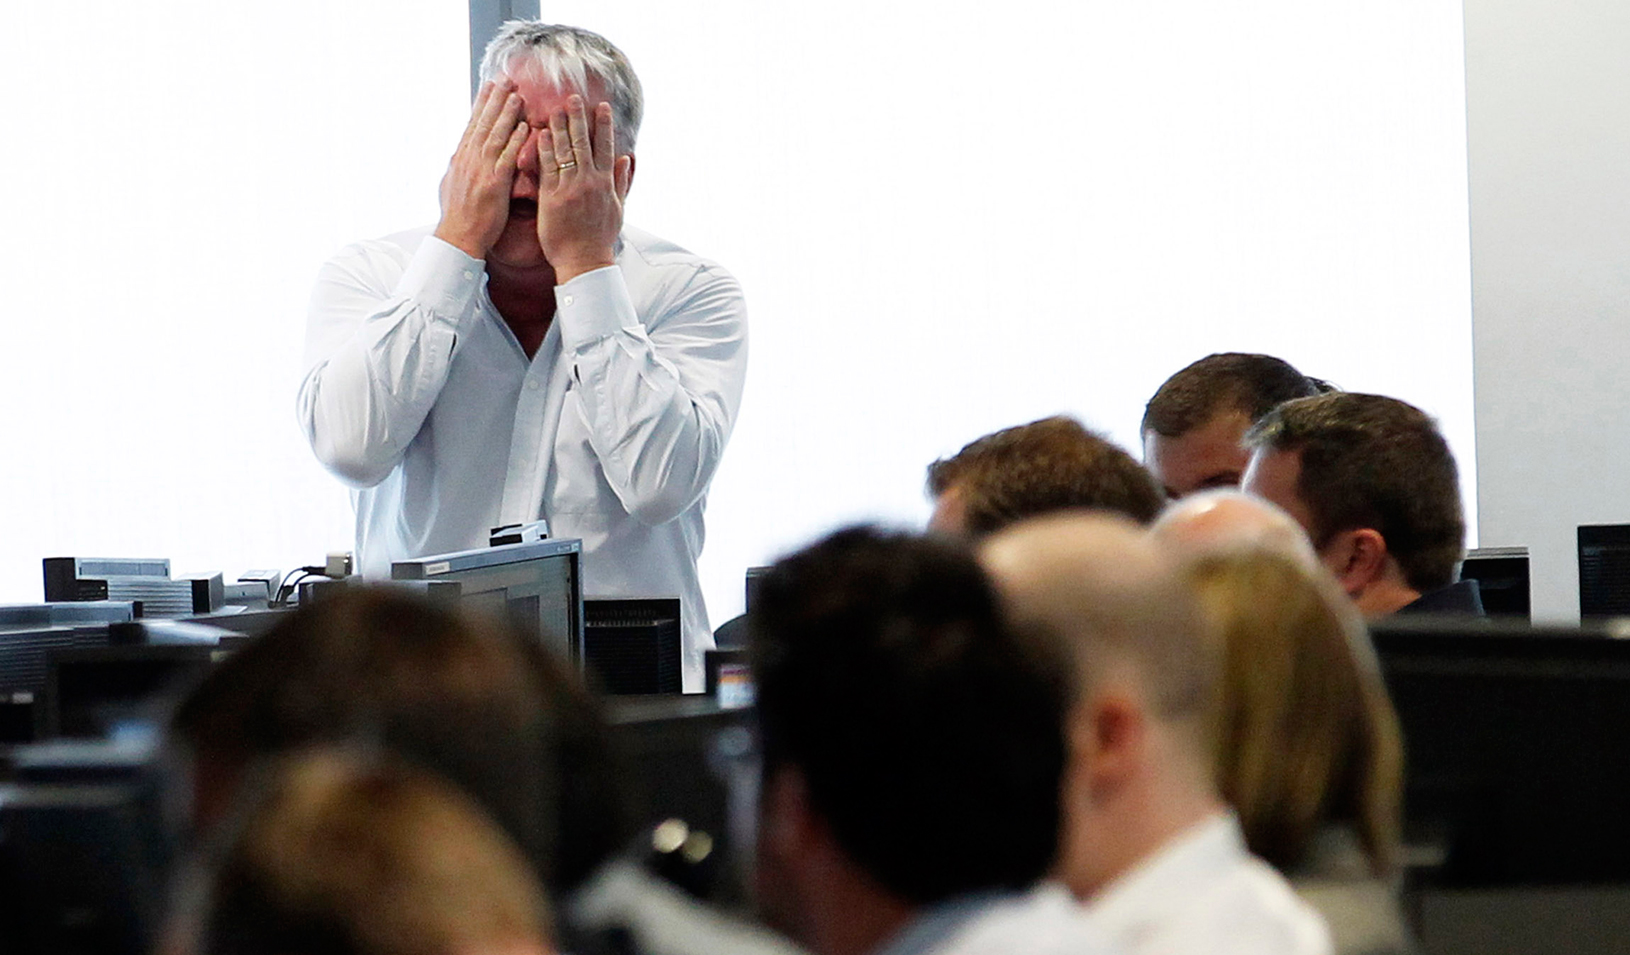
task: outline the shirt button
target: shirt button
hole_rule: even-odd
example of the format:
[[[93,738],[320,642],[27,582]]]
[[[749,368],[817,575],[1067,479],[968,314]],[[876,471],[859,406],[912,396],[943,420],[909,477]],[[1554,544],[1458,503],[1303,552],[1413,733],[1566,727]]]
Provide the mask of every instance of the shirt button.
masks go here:
[[[465,270],[462,274],[464,279],[469,280],[473,280],[475,276],[473,272],[469,270]]]
[[[575,298],[571,295],[566,295],[563,299],[563,305],[568,306],[568,307],[574,304]]]
[[[536,391],[539,387],[539,383],[534,379],[526,381],[528,390]]]

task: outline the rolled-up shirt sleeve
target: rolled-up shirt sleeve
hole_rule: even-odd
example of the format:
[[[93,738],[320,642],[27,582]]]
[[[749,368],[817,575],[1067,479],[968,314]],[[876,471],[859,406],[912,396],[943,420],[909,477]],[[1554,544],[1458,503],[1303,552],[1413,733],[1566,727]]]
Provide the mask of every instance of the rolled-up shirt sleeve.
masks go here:
[[[476,317],[485,265],[435,237],[426,237],[404,268],[381,270],[365,247],[352,247],[328,262],[320,272],[309,306],[305,358],[306,373],[297,397],[297,416],[318,460],[332,473],[354,487],[372,487],[387,478],[423,425],[445,383],[462,326]]]
[[[589,426],[590,440],[607,480],[628,513],[645,524],[662,524],[677,517],[704,496],[724,451],[740,405],[746,369],[746,320],[744,299],[735,278],[712,264],[699,268],[642,322],[619,267],[608,267],[583,274],[556,288],[557,316],[579,403]]]

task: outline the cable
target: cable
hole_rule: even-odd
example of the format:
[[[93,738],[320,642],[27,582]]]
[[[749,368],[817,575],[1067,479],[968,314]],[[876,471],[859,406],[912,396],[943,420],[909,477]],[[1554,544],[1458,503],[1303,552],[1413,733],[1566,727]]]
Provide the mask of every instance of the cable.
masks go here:
[[[299,584],[309,577],[318,576],[326,576],[326,567],[316,566],[304,566],[289,571],[285,576],[271,604],[273,608],[286,607],[290,598],[294,593]]]

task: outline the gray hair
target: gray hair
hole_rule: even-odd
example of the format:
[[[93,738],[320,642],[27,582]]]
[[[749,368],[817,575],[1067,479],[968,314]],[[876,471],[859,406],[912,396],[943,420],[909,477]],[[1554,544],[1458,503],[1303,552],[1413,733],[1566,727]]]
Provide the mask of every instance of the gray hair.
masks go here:
[[[557,86],[568,86],[587,94],[591,77],[602,82],[612,107],[617,133],[619,154],[633,151],[643,113],[643,95],[640,83],[625,55],[601,35],[580,28],[529,20],[506,21],[484,51],[479,76],[484,83],[526,67]]]

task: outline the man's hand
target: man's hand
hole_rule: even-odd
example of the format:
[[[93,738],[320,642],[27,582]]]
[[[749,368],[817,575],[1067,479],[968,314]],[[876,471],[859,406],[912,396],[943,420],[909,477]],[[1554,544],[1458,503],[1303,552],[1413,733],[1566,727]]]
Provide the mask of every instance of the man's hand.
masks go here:
[[[518,158],[530,129],[520,118],[523,102],[507,78],[498,83],[488,82],[481,87],[470,120],[440,186],[441,218],[434,234],[474,258],[483,259],[502,233],[509,214],[510,194]]]
[[[601,102],[596,109],[592,129],[583,98],[575,94],[568,98],[567,111],[558,111],[551,117],[548,129],[537,138],[541,179],[537,225],[540,247],[555,272],[557,286],[588,271],[616,264],[614,247],[622,224],[622,206],[632,176],[632,157],[615,155],[615,129],[610,103]]]

